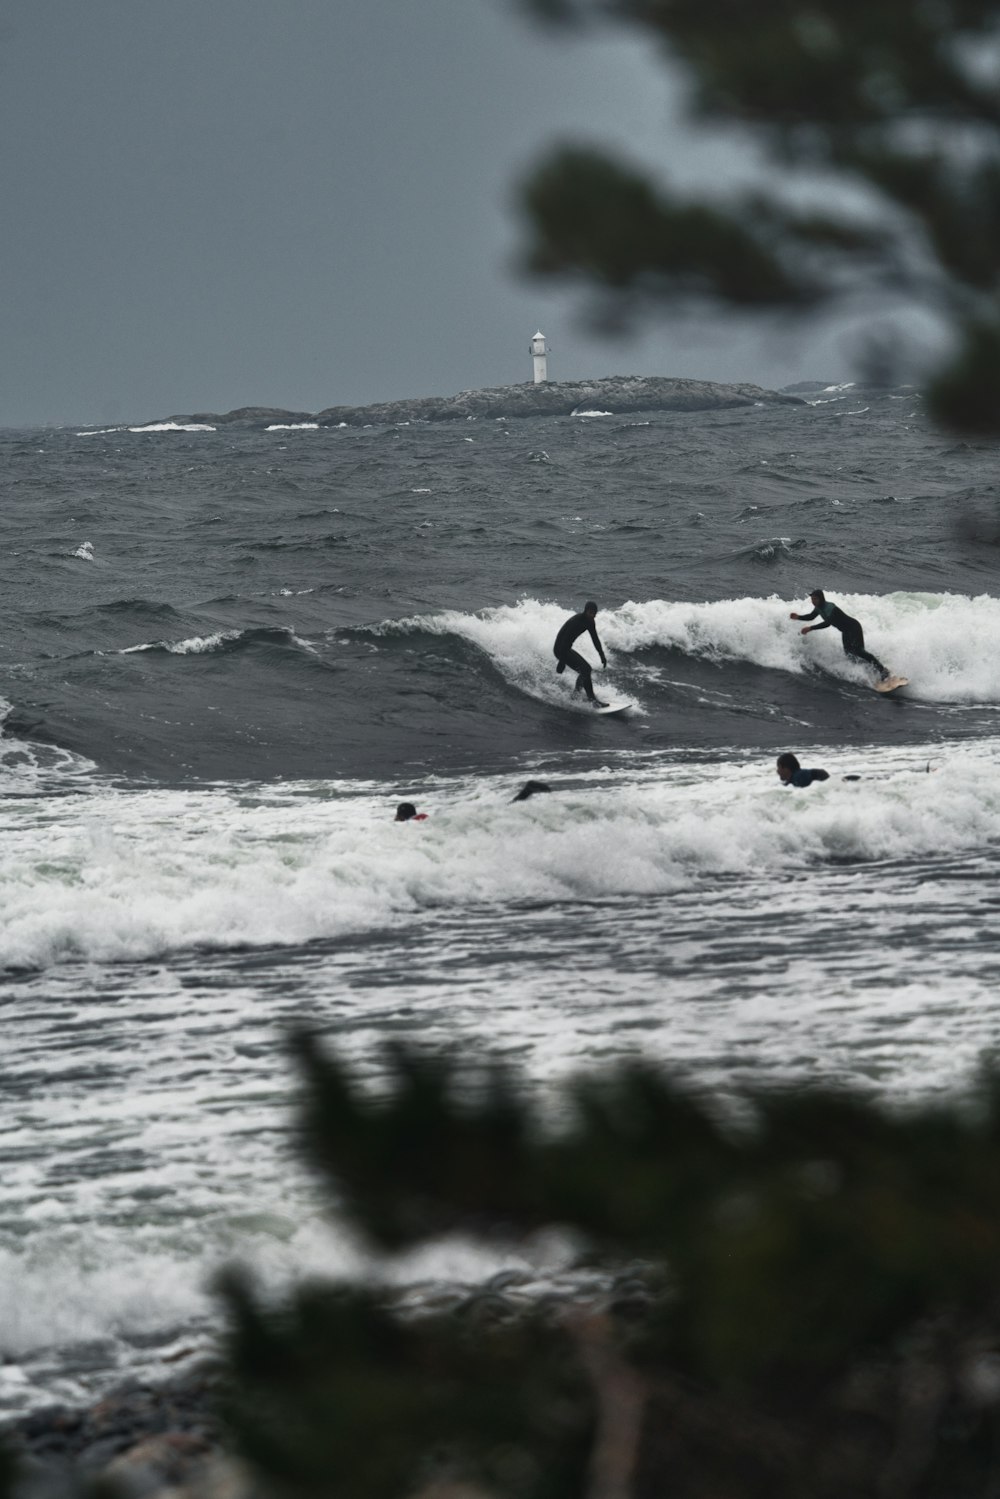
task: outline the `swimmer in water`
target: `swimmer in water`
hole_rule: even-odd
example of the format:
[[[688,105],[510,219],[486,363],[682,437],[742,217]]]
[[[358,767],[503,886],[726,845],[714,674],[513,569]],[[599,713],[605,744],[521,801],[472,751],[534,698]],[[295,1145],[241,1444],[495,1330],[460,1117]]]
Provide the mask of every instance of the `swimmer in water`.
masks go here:
[[[528,780],[512,799],[513,802],[519,802],[527,800],[533,796],[540,793],[547,793],[551,791],[551,787],[545,783],[534,780]]]
[[[829,780],[828,772],[820,768],[807,769],[802,767],[797,757],[792,752],[784,752],[777,757],[776,768],[778,776],[783,785],[799,788],[807,787],[815,782]]]

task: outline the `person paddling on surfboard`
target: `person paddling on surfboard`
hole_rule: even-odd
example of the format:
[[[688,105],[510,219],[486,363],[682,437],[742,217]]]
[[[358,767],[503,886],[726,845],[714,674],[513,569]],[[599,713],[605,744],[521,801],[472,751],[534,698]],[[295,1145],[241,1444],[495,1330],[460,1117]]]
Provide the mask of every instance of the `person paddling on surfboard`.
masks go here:
[[[811,592],[810,597],[814,609],[808,614],[791,613],[790,618],[794,620],[810,621],[821,615],[822,623],[814,625],[806,625],[801,632],[804,636],[812,631],[833,627],[841,632],[844,652],[850,659],[872,666],[878,673],[881,680],[886,681],[890,675],[887,668],[872,654],[865,649],[862,625],[834,604],[826,600],[824,592],[818,589]]]
[[[584,690],[589,701],[596,707],[608,706],[596,697],[593,689],[591,665],[572,647],[581,633],[588,632],[605,669],[607,665],[605,653],[596,631],[595,620],[598,609],[596,602],[588,601],[581,612],[570,617],[561,627],[554,642],[554,654],[557,659],[556,673],[561,674],[569,666],[578,673],[574,692]]]

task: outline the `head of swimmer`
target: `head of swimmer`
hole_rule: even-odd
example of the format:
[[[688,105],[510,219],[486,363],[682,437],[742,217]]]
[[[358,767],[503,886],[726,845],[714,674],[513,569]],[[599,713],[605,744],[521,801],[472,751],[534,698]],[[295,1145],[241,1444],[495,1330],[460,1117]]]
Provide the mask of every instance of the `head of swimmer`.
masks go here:
[[[790,752],[784,752],[777,757],[776,767],[777,775],[783,784],[788,784],[800,767],[800,763],[795,755]]]

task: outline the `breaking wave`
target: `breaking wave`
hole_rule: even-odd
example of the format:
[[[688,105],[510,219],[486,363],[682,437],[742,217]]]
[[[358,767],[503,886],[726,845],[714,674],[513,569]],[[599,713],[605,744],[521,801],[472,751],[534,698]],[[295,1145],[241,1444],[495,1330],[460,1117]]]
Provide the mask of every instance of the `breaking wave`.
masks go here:
[[[68,960],[142,959],[184,949],[277,946],[388,928],[434,908],[660,896],[712,879],[780,877],[830,863],[927,857],[984,847],[1000,838],[1000,773],[994,741],[952,751],[944,771],[929,774],[921,754],[871,749],[849,764],[833,751],[830,780],[803,793],[784,791],[775,781],[770,757],[747,766],[693,765],[634,772],[585,787],[553,778],[553,793],[512,807],[510,782],[495,777],[408,790],[431,815],[422,824],[395,825],[384,796],[350,794],[333,783],[293,783],[259,796],[249,788],[111,794],[95,786],[89,796],[68,803],[56,844],[48,821],[28,802],[8,819],[17,825],[0,856],[5,898],[0,915],[0,963],[9,968],[39,967]],[[862,773],[860,781],[843,780],[840,770]]]
[[[838,631],[827,630],[804,637],[789,613],[809,611],[808,599],[786,600],[775,597],[727,599],[713,602],[632,601],[600,613],[597,622],[613,675],[616,658],[632,658],[658,648],[717,663],[739,662],[799,675],[818,670],[850,682],[866,681],[865,671],[845,658]],[[983,645],[1000,636],[1000,600],[989,596],[900,592],[885,595],[837,594],[837,602],[864,625],[866,644],[897,673],[910,678],[910,695],[934,703],[1000,703],[1000,656]],[[459,637],[482,650],[507,680],[534,695],[555,700],[560,692],[552,677],[552,640],[568,612],[566,606],[526,599],[513,606],[502,606],[472,614],[450,611],[383,623],[371,632],[379,636],[400,633]]]

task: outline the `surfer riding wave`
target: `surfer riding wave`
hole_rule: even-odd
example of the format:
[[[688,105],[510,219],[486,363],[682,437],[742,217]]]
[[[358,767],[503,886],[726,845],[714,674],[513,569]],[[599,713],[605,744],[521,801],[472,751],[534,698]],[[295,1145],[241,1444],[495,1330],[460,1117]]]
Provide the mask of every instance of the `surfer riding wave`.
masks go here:
[[[555,639],[553,650],[557,661],[556,671],[559,675],[569,666],[578,673],[574,691],[584,690],[589,701],[596,707],[608,706],[596,697],[593,688],[591,665],[572,647],[578,637],[585,632],[589,634],[601,660],[603,667],[607,668],[607,658],[596,631],[595,621],[598,607],[594,601],[588,601],[581,612],[572,616],[562,625]]]
[[[883,682],[890,676],[889,670],[876,657],[865,649],[863,629],[859,621],[848,615],[836,605],[826,600],[824,591],[816,589],[809,596],[814,609],[808,614],[801,615],[793,611],[789,617],[794,620],[809,621],[821,616],[822,623],[814,625],[805,625],[801,632],[804,636],[812,631],[833,627],[841,632],[844,652],[851,659],[873,667]]]

